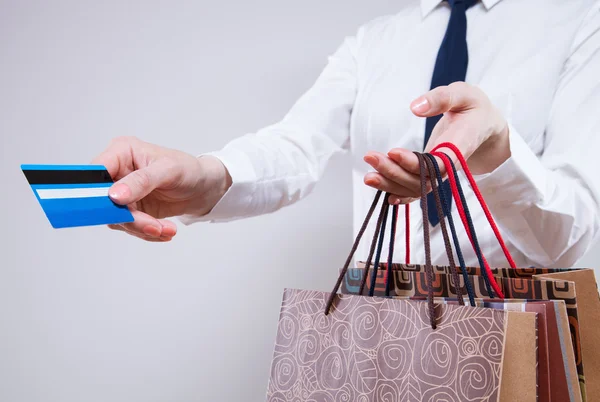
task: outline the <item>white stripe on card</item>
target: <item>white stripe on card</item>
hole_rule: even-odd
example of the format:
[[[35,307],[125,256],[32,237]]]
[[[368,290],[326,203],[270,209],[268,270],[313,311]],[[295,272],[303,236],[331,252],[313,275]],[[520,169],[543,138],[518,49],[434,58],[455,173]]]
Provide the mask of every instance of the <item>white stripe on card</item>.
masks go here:
[[[104,197],[108,196],[109,187],[100,187],[98,188],[74,188],[52,189],[37,189],[36,191],[40,199],[56,199],[79,198]]]

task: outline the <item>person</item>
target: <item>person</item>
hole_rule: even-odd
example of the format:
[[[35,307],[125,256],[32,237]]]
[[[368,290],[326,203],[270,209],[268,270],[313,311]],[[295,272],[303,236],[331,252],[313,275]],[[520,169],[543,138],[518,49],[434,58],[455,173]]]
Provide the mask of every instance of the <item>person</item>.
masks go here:
[[[600,188],[595,161],[600,148],[600,2],[595,0],[546,1],[536,0],[425,0],[400,2],[397,14],[377,18],[363,25],[334,52],[313,86],[306,91],[279,122],[231,141],[222,150],[196,156],[127,137],[117,138],[93,162],[105,165],[117,181],[110,190],[110,197],[117,203],[132,206],[135,222],[110,227],[153,242],[170,241],[178,230],[169,217],[176,217],[188,225],[198,222],[223,222],[271,213],[305,198],[319,181],[332,155],[342,152],[352,153],[354,228],[357,232],[377,189],[390,193],[391,204],[408,203],[419,197],[418,161],[413,152],[427,150],[442,142],[452,142],[462,151],[518,266],[569,267],[577,263],[598,237],[600,222]],[[508,266],[472,193],[465,189],[482,249],[491,265]],[[421,231],[423,223],[418,206],[411,209],[412,260],[424,263]],[[440,265],[447,261],[439,224],[431,231],[432,261]],[[459,230],[463,252],[471,247],[467,235]],[[464,252],[467,264],[477,265],[476,254]],[[397,248],[404,244],[404,232],[397,232]],[[359,259],[367,255],[368,243],[358,250]],[[365,238],[369,239],[375,228],[370,224]],[[444,148],[454,161],[457,156]]]

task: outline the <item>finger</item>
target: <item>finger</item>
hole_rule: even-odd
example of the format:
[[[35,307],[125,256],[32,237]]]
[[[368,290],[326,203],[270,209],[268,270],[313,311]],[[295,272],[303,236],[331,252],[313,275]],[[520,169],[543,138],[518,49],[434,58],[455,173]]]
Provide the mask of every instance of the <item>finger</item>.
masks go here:
[[[118,231],[122,231],[126,230],[120,225],[122,224],[109,224],[106,226],[112,230]]]
[[[166,219],[159,219],[158,222],[160,223],[162,227],[161,236],[164,237],[174,237],[177,233],[177,228],[176,224]]]
[[[148,242],[163,243],[167,243],[173,240],[171,239],[173,238],[162,238],[162,237],[157,239],[155,238],[151,238],[133,235],[134,236],[139,238],[143,240]]]
[[[379,173],[372,172],[365,175],[364,180],[365,184],[376,189],[384,191],[397,196],[401,198],[411,198],[420,197],[420,191],[415,191],[407,188],[395,182],[388,179]]]
[[[131,212],[134,218],[134,222],[121,224],[121,226],[126,230],[139,235],[148,236],[153,238],[157,238],[161,237],[163,228],[161,222],[157,219],[145,213],[138,210],[132,210]]]
[[[125,229],[124,231],[128,234],[135,237],[139,238],[145,241],[152,242],[160,242],[158,243],[170,242],[173,238],[169,236],[162,236],[158,238],[142,235],[129,231]]]
[[[127,234],[132,236],[143,240],[149,242],[164,243],[169,242],[173,239],[170,237],[164,237],[156,238],[148,236],[141,235],[136,233],[125,230],[124,232],[128,233]]]
[[[104,165],[113,179],[117,180],[121,178],[120,176],[128,173],[124,168],[124,167],[132,164],[126,162],[131,161],[131,143],[137,139],[131,138],[120,137],[111,141],[111,144],[100,154],[93,159],[91,163],[95,165]]]
[[[480,94],[477,89],[463,82],[456,82],[447,86],[440,86],[430,91],[413,101],[410,106],[413,113],[418,116],[423,117],[427,117],[439,115],[449,111],[458,112],[472,109],[480,103]]]
[[[415,175],[419,175],[419,162],[417,156],[411,151],[406,150],[401,148],[396,148],[391,150],[388,154],[390,158],[404,169],[409,172]],[[446,177],[446,169],[440,158],[436,158],[439,166],[442,177]],[[418,188],[420,189],[420,183]],[[448,150],[444,148],[444,150]]]
[[[91,164],[96,165],[102,165],[106,168],[110,175],[113,180],[118,180],[121,169],[121,164],[119,156],[117,152],[120,151],[113,152],[112,150],[108,149],[93,159]]]
[[[177,232],[177,228],[175,224],[170,221],[166,220],[158,220],[162,225],[162,231],[159,237],[166,238],[171,238],[175,236]],[[123,226],[127,224],[109,224],[108,227],[113,230],[124,231],[135,233],[138,233],[138,231],[134,232],[133,228],[129,227],[127,228]]]
[[[127,234],[141,239],[146,241],[153,242],[168,242],[172,240],[172,236],[162,236],[158,238],[148,236],[134,232],[130,230],[129,230],[122,225],[108,225],[109,228],[114,230],[121,231]]]
[[[178,178],[176,165],[171,161],[165,158],[162,158],[150,163],[148,166],[137,170],[129,174],[113,185],[109,191],[109,195],[114,202],[123,205],[131,204],[140,200],[158,187],[170,185],[177,182]]]
[[[419,162],[417,156],[411,151],[405,149],[399,148],[394,148],[388,152],[388,156],[397,164],[407,171],[415,175],[420,175]],[[420,189],[420,183],[419,186]]]
[[[158,237],[155,235],[159,233],[159,237],[166,237],[173,238],[177,233],[177,226],[172,222],[166,219],[156,219],[138,210],[131,210],[132,214],[134,217],[134,223],[118,224],[119,225],[112,224],[108,225],[109,228],[115,230],[128,231],[139,234],[143,234],[147,236]],[[160,232],[157,230],[160,225]],[[146,227],[151,225],[151,228]]]
[[[388,201],[391,205],[399,205],[412,203],[413,201],[417,200],[417,198],[403,197],[399,197],[395,195],[390,195]]]
[[[420,180],[418,176],[407,171],[401,167],[398,163],[384,155],[377,152],[369,152],[363,159],[384,176],[393,181],[413,191],[418,191],[420,188]]]

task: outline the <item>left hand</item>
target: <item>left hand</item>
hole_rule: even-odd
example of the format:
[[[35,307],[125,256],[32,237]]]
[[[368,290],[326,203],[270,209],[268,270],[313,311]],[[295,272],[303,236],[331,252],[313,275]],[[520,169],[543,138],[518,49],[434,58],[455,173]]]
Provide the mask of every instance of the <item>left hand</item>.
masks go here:
[[[462,82],[457,82],[446,86],[438,87],[411,102],[411,110],[416,116],[426,117],[444,114],[435,127],[425,150],[427,153],[438,144],[444,142],[453,143],[463,154],[469,163],[469,167],[474,174],[490,173],[510,157],[509,135],[508,124],[483,91],[478,88]],[[368,152],[364,159],[378,172],[367,173],[364,180],[367,185],[391,194],[390,204],[409,203],[420,196],[419,164],[417,157],[411,150],[396,148],[389,151],[387,155],[376,152]],[[457,159],[451,150],[442,147],[439,152],[446,152],[456,163]],[[445,173],[444,166],[438,158],[443,175]]]

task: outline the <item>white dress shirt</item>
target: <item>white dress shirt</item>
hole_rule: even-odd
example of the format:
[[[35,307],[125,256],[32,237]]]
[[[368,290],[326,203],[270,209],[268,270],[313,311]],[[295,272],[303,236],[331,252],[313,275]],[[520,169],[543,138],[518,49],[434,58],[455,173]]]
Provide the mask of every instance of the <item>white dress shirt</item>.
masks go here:
[[[467,10],[469,61],[466,82],[481,87],[509,123],[512,157],[493,172],[476,178],[479,186],[518,266],[571,267],[587,251],[597,237],[600,224],[600,181],[597,161],[600,157],[600,2],[591,0],[484,0]],[[429,90],[436,57],[450,17],[450,5],[439,0],[398,1],[399,13],[376,19],[359,28],[355,35],[347,38],[329,59],[328,64],[316,82],[278,123],[234,140],[220,151],[212,153],[225,164],[233,180],[231,188],[208,215],[201,217],[181,217],[186,224],[199,221],[223,222],[272,212],[304,198],[318,182],[332,155],[349,151],[352,156],[354,231],[358,231],[376,191],[362,182],[370,168],[362,159],[368,150],[386,152],[395,147],[422,151],[425,119],[414,116],[409,109],[410,101]],[[492,266],[508,266],[481,209],[461,173],[478,236],[486,257]],[[417,201],[411,207],[412,262],[424,263],[421,209]],[[432,231],[432,259],[435,264],[447,263],[440,228],[438,224]],[[467,265],[477,265],[477,260],[455,210],[454,215]],[[374,227],[372,223],[357,254],[357,259],[365,259]],[[398,230],[396,249],[401,256],[405,240],[403,230]]]

